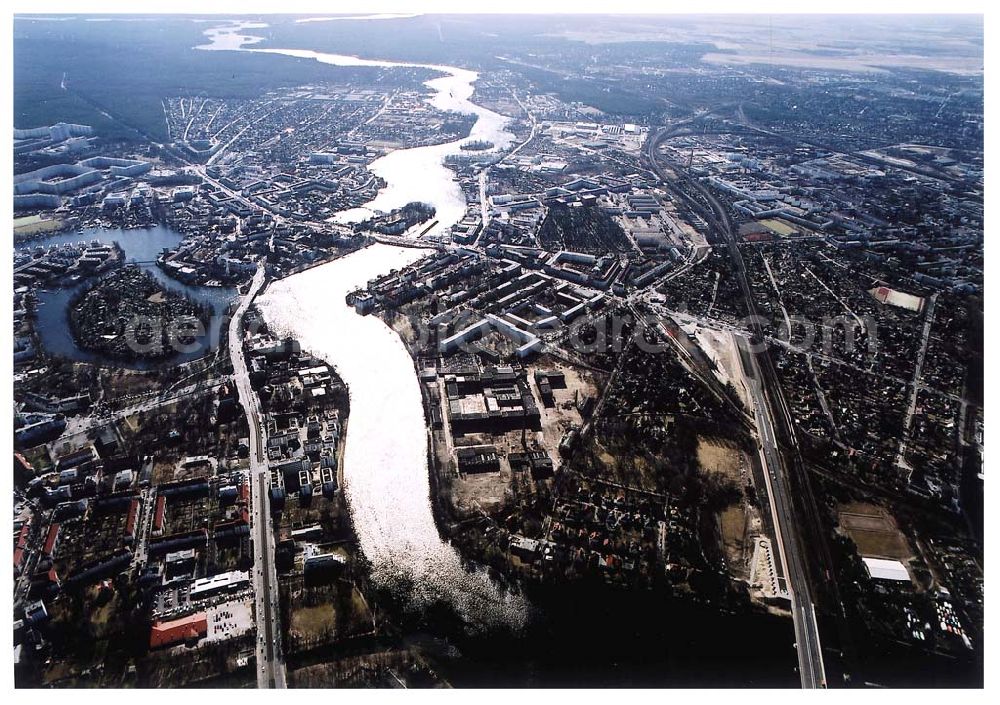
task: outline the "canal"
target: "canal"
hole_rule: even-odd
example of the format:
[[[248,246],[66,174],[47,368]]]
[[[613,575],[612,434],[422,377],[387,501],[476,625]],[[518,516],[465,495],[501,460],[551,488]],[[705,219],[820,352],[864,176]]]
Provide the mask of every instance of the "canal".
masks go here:
[[[69,304],[81,289],[87,285],[87,280],[70,287],[37,290],[38,302],[35,326],[41,345],[47,352],[73,360],[98,364],[109,364],[137,369],[179,364],[200,358],[218,347],[222,317],[237,293],[232,288],[193,286],[172,279],[154,263],[163,249],[176,247],[184,236],[164,226],[155,226],[150,228],[128,229],[87,229],[19,243],[15,245],[15,252],[27,252],[39,247],[44,248],[68,244],[99,242],[103,244],[117,243],[123,250],[126,262],[134,262],[154,276],[164,287],[181,293],[210,308],[212,312],[208,333],[201,341],[197,349],[154,361],[131,361],[109,360],[99,354],[80,348],[74,339],[69,326],[68,314]]]

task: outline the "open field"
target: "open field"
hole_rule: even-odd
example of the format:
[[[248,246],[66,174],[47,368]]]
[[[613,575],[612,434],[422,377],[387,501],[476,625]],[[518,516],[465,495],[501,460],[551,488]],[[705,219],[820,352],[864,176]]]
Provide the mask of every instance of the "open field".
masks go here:
[[[733,445],[699,436],[697,452],[698,461],[702,469],[708,472],[718,472],[738,483],[743,483],[741,469],[743,465],[741,451]]]
[[[839,514],[840,527],[854,542],[862,556],[896,559],[905,561],[913,556],[905,536],[898,528],[895,521],[887,511],[873,504],[860,502],[854,502],[841,506]]]
[[[316,606],[306,607],[301,607],[292,611],[290,631],[308,641],[317,640],[334,630],[336,621],[336,613],[332,604],[321,604]]]
[[[288,625],[289,647],[290,652],[304,651],[340,640],[371,633],[373,626],[373,616],[363,595],[349,580],[341,579],[322,585],[306,587],[299,577],[290,582],[291,602]],[[330,552],[341,555],[346,555],[342,549],[335,548]]]
[[[659,491],[662,469],[656,466],[656,459],[650,456],[645,449],[631,445],[615,437],[607,439],[593,439],[591,444],[594,460],[598,463],[596,475],[601,479],[639,490]]]
[[[13,223],[14,233],[15,239],[32,235],[59,230],[62,226],[62,221],[55,219],[45,219],[38,215],[33,215],[20,218],[16,218]]]
[[[787,237],[799,231],[800,229],[784,221],[776,219],[767,219],[759,221],[760,224],[769,230],[781,236]]]

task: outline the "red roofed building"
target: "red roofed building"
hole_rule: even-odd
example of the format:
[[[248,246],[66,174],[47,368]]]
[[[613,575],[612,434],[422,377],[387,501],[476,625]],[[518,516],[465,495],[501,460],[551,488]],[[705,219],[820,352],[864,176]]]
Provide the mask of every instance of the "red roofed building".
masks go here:
[[[58,541],[60,530],[60,523],[54,523],[50,525],[43,548],[43,554],[47,556],[52,556]]]
[[[208,631],[207,614],[203,612],[179,619],[167,622],[156,622],[152,627],[150,637],[150,649],[167,647],[186,642],[195,641],[206,636]]]
[[[135,532],[138,514],[139,503],[139,499],[136,498],[131,501],[126,522],[125,531],[125,540],[129,542],[133,541],[135,537]]]
[[[57,586],[61,586],[61,581],[55,568],[51,567],[45,574],[46,578],[48,582]]]
[[[160,495],[157,499],[154,515],[152,528],[152,532],[154,535],[158,535],[162,534],[165,511],[166,496]]]

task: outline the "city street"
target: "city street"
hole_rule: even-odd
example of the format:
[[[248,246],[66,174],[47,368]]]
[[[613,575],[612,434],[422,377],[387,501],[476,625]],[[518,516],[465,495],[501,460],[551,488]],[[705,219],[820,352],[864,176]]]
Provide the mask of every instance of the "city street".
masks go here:
[[[267,463],[264,451],[265,435],[258,399],[250,384],[243,347],[241,323],[243,316],[264,283],[265,274],[264,265],[260,264],[248,292],[241,301],[231,320],[229,334],[229,347],[234,369],[234,377],[248,424],[250,437],[251,527],[254,550],[254,567],[252,576],[255,598],[255,618],[257,629],[257,681],[260,688],[286,688],[284,663],[281,655],[280,636],[280,622],[278,612],[279,593],[273,559],[274,551],[274,538],[268,496]]]

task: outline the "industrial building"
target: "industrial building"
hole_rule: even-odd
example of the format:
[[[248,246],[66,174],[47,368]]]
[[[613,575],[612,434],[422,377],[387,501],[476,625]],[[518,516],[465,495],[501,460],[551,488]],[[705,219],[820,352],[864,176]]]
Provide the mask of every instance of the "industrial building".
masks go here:
[[[152,625],[149,644],[151,649],[165,648],[184,643],[193,643],[206,636],[208,632],[208,621],[206,613],[201,612],[175,620],[163,622],[157,622]]]

